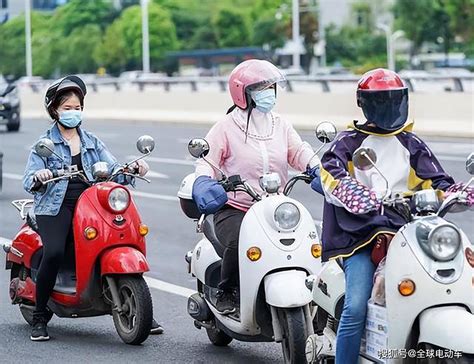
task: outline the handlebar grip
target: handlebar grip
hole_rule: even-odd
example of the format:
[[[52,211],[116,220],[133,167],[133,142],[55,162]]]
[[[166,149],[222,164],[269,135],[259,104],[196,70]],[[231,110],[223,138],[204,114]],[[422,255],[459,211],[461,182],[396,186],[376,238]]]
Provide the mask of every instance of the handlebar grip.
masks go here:
[[[59,170],[53,169],[55,170],[51,170],[53,177],[54,178],[60,177],[59,176]]]
[[[34,181],[34,183],[32,187],[31,188],[32,191],[36,191],[40,190],[43,185],[39,180],[35,178]]]

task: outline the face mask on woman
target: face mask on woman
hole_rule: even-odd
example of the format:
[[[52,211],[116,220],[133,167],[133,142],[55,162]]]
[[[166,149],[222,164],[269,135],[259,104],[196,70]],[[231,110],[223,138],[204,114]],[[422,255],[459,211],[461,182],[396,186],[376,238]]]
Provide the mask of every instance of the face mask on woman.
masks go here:
[[[80,110],[66,110],[68,111],[63,111],[59,113],[59,123],[64,127],[68,129],[72,129],[77,127],[81,124],[82,118],[82,111]]]
[[[270,88],[260,91],[251,91],[250,95],[256,105],[256,109],[264,113],[270,112],[274,106],[276,102],[275,88]]]

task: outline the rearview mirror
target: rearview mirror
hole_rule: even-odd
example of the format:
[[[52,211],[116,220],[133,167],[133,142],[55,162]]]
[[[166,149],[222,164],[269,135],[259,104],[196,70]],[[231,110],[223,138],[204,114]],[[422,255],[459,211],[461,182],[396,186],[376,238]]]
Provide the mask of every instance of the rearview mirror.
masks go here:
[[[188,150],[191,155],[195,158],[203,158],[207,156],[209,152],[210,148],[209,144],[205,139],[201,138],[194,138],[196,139],[191,139],[189,143],[188,144]]]
[[[323,143],[328,143],[332,142],[335,138],[337,134],[337,130],[335,126],[335,125],[330,122],[321,122],[317,127],[315,132],[317,139]]]
[[[153,138],[151,136],[147,135],[142,135],[144,136],[139,137],[136,144],[137,148],[142,154],[146,154],[150,153],[154,150],[155,146],[155,142]]]
[[[38,141],[34,147],[36,153],[41,156],[41,157],[46,158],[50,157],[54,152],[54,144],[51,140],[47,138],[43,138]]]
[[[468,157],[466,161],[466,170],[469,174],[474,175],[474,152],[468,156]]]
[[[370,148],[361,147],[356,149],[352,157],[353,163],[356,168],[363,171],[368,170],[374,167],[377,160],[377,156],[374,150]]]

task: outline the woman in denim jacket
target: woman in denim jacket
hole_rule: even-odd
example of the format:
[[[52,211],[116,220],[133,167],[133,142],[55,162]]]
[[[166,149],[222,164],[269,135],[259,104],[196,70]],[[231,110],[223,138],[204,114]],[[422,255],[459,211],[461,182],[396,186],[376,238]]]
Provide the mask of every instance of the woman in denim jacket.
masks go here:
[[[45,98],[45,106],[54,123],[52,127],[40,138],[49,138],[54,144],[55,153],[63,158],[63,162],[54,154],[47,158],[40,157],[33,149],[30,153],[23,180],[24,189],[34,195],[34,210],[43,246],[43,254],[36,281],[36,299],[31,340],[36,341],[48,340],[46,313],[48,300],[55,284],[57,274],[63,259],[67,243],[73,241],[72,222],[75,207],[78,199],[82,193],[89,186],[79,178],[74,178],[44,185],[41,183],[53,178],[52,170],[58,170],[66,167],[82,171],[89,181],[94,180],[91,169],[94,164],[99,161],[106,162],[110,167],[110,173],[120,166],[115,158],[97,137],[79,127],[82,121],[82,113],[86,92],[86,87],[83,81],[77,76],[68,76],[54,82],[48,89]],[[138,173],[143,177],[148,171],[148,165],[141,159],[131,168],[138,169]],[[154,321],[152,333],[162,333],[162,328]],[[124,184],[133,182],[122,177],[118,182]]]

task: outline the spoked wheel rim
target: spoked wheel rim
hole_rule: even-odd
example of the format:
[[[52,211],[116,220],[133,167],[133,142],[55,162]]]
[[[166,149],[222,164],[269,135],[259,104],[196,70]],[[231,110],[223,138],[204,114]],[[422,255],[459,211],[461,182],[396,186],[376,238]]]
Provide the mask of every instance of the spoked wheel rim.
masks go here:
[[[132,332],[135,327],[137,316],[137,303],[136,298],[131,288],[125,285],[120,288],[119,294],[121,305],[121,312],[118,313],[118,322],[121,328],[124,332],[128,333]]]

